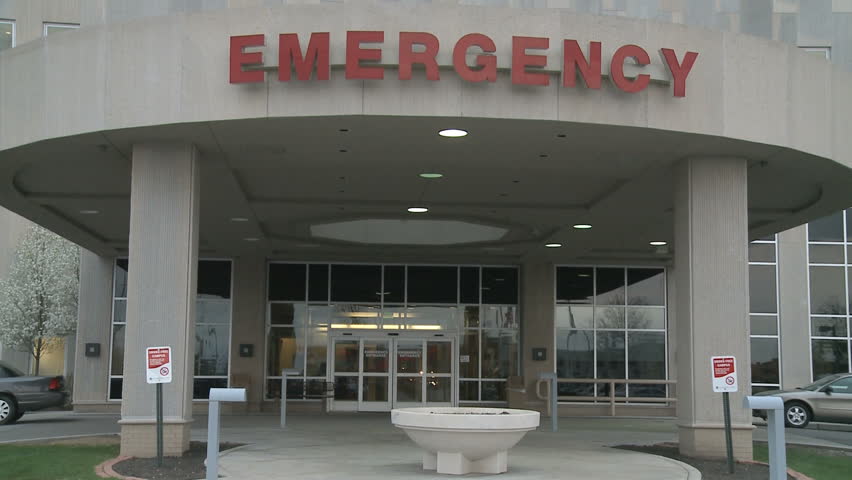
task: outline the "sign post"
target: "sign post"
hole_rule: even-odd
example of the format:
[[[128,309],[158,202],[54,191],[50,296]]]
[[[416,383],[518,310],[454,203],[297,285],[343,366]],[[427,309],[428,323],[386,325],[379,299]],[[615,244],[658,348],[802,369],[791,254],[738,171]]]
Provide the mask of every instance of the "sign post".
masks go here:
[[[713,382],[713,391],[723,393],[723,405],[727,459],[728,473],[733,475],[734,469],[732,439],[732,431],[730,413],[730,407],[729,392],[738,392],[738,383],[736,369],[736,361],[734,356],[715,356],[711,358],[711,370]]]
[[[147,383],[152,384],[156,384],[156,394],[157,466],[161,468],[163,461],[163,408],[162,383],[171,383],[172,379],[171,347],[164,346],[162,347],[150,347],[146,349],[146,360],[147,370],[146,375]]]

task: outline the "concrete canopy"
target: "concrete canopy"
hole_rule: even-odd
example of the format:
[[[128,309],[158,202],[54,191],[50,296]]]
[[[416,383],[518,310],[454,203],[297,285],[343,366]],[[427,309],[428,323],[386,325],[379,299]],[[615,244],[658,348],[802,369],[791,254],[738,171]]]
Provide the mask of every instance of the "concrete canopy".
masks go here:
[[[263,9],[240,9],[147,19],[84,29],[0,52],[0,205],[42,224],[102,255],[126,253],[130,210],[130,153],[135,143],[173,141],[194,143],[202,156],[200,254],[235,255],[249,251],[285,258],[409,259],[462,260],[541,258],[556,262],[649,261],[662,259],[647,242],[658,240],[672,242],[672,166],[684,157],[742,157],[749,160],[749,234],[754,239],[852,205],[852,137],[845,133],[852,120],[852,75],[835,70],[828,62],[781,44],[747,36],[652,22],[551,11],[447,6],[440,7],[359,6],[292,6]],[[633,43],[653,53],[664,47],[700,53],[682,98],[673,98],[670,85],[652,85],[639,94],[625,94],[605,80],[602,90],[562,87],[557,74],[546,87],[513,86],[508,75],[512,34],[551,38],[548,65],[561,65],[561,40],[601,41],[605,52]],[[451,43],[471,31],[488,35],[496,41],[499,76],[495,83],[467,84],[449,70],[435,83],[416,70],[412,80],[398,81],[395,69],[387,68],[384,80],[344,80],[341,68],[347,30],[384,30],[383,64],[395,63],[399,31],[430,31],[443,41],[437,63],[451,66]],[[431,209],[423,218],[465,221],[509,230],[500,240],[451,246],[371,246],[311,237],[311,225],[350,220],[412,218],[405,208],[422,205]],[[281,83],[271,71],[261,85],[228,84],[228,37],[264,32],[266,64],[275,65],[277,34],[293,31],[306,43],[311,32],[331,32],[331,80]],[[471,134],[458,140],[438,137],[438,129],[463,128]],[[418,173],[442,172],[442,179],[425,180]],[[563,249],[544,249],[545,242],[562,242]],[[575,223],[593,224],[591,231],[574,230]]]

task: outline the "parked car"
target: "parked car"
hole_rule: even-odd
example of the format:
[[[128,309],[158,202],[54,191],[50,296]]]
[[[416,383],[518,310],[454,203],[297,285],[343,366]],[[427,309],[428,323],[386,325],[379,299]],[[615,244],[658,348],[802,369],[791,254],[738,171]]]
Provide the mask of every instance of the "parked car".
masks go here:
[[[788,427],[803,428],[811,421],[846,423],[852,423],[852,373],[844,373],[826,376],[811,384],[791,390],[775,390],[758,393],[759,396],[777,396],[783,399],[784,405],[785,422]],[[766,419],[766,412],[756,410],[755,414],[762,418]]]
[[[26,412],[65,405],[68,395],[64,388],[64,379],[60,376],[47,377],[43,376],[27,376],[10,365],[0,362],[0,425],[4,425],[14,423]]]

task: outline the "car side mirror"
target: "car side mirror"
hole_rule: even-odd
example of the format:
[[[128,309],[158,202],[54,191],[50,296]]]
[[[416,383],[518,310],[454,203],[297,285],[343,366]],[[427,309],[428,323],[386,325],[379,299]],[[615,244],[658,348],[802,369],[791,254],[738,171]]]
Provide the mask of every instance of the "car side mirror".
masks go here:
[[[831,395],[834,391],[832,387],[830,386],[828,386],[823,389],[823,392],[827,394],[827,395]]]

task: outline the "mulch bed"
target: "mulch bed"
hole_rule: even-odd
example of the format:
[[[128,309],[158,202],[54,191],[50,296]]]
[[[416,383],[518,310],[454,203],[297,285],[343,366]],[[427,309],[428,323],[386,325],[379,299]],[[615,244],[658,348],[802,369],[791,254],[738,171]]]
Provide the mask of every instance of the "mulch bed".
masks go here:
[[[684,456],[679,453],[677,445],[671,444],[660,444],[647,446],[620,445],[615,448],[657,455],[677,460],[692,466],[701,472],[703,480],[766,480],[769,476],[769,469],[767,465],[748,463],[735,463],[735,474],[729,474],[726,460],[707,460]],[[797,480],[796,478],[788,475],[788,479]]]
[[[164,457],[162,467],[156,467],[157,458],[133,458],[119,462],[112,466],[113,470],[121,475],[141,478],[149,480],[197,480],[205,477],[206,471],[204,464],[207,453],[207,444],[203,442],[191,442],[189,450],[181,457]],[[243,445],[232,443],[220,443],[220,452]]]

